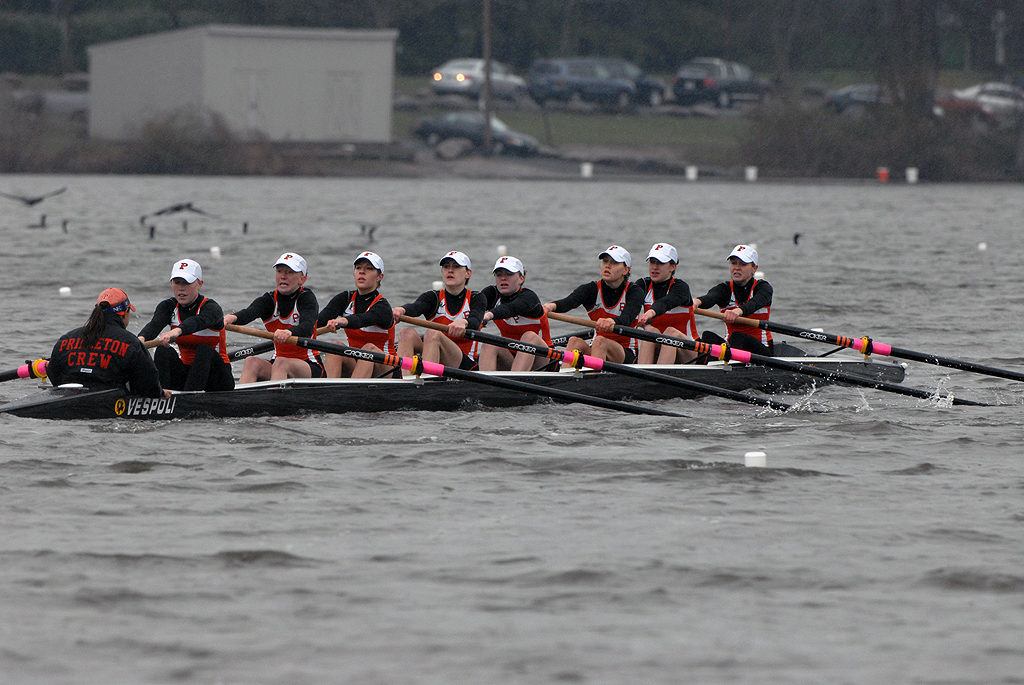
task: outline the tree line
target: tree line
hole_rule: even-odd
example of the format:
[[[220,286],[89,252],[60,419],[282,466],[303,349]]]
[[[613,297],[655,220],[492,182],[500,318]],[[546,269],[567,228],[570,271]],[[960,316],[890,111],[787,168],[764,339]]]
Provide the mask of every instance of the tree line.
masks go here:
[[[86,47],[91,44],[212,22],[257,25],[399,29],[397,66],[401,73],[420,74],[452,57],[481,55],[483,3],[491,2],[493,56],[524,71],[535,58],[565,55],[613,55],[631,59],[650,72],[671,72],[688,59],[705,54],[743,61],[780,82],[793,70],[852,69],[903,72],[911,61],[930,70],[945,68],[1008,71],[1024,64],[1024,0],[693,0],[301,0],[0,0],[0,71],[54,74],[87,69]]]

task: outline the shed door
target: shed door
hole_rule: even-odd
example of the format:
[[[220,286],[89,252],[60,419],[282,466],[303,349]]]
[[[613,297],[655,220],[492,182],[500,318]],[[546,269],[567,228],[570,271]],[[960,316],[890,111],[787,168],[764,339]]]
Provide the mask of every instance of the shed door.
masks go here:
[[[360,120],[363,74],[359,72],[345,71],[328,71],[326,75],[326,88],[327,96],[325,101],[328,135],[343,140],[361,139],[362,124]]]

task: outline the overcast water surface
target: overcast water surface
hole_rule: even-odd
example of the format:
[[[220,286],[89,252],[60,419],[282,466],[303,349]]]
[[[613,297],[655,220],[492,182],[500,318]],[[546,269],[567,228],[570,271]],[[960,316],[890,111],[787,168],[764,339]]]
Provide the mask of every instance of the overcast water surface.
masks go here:
[[[905,384],[990,402],[992,407],[963,407],[841,386],[781,398],[803,407],[785,414],[720,399],[658,403],[691,418],[641,417],[576,405],[455,413],[406,412],[177,422],[43,421],[0,415],[0,681],[23,683],[1019,683],[1024,675],[1024,384],[910,363]],[[735,242],[756,242],[765,276],[775,286],[774,320],[1023,371],[1022,188],[1010,185],[544,182],[233,178],[0,176],[0,190],[33,195],[66,185],[68,190],[31,208],[0,198],[0,228],[7,257],[1,277],[0,368],[47,354],[61,333],[84,322],[100,289],[123,286],[138,307],[136,331],[165,296],[171,262],[189,256],[204,265],[204,292],[232,311],[272,287],[272,264],[287,249],[305,254],[320,302],[351,285],[351,261],[363,248],[378,251],[386,263],[383,294],[397,306],[432,286],[444,251],[465,250],[476,267],[470,287],[484,287],[500,244],[527,264],[529,285],[549,300],[598,275],[597,254],[612,242],[631,249],[639,277],[651,242],[668,241],[680,248],[680,275],[698,294],[727,276],[725,258]],[[0,402],[39,391],[32,380],[0,384]],[[183,201],[214,216],[183,212],[140,221],[140,216]],[[747,469],[743,454],[764,450],[768,468]],[[378,225],[370,243],[360,223]]]

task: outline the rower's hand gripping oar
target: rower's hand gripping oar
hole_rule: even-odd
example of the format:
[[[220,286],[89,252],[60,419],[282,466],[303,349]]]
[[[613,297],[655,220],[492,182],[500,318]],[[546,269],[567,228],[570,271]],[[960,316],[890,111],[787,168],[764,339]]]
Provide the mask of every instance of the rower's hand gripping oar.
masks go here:
[[[514,351],[525,351],[532,354],[568,364],[577,368],[584,367],[599,371],[603,370],[688,389],[694,391],[784,411],[792,408],[787,404],[757,397],[699,382],[675,377],[614,362],[601,360],[595,357],[552,348],[467,329],[463,335],[468,339],[505,348]],[[449,329],[445,325],[403,315],[399,319],[405,323],[425,327],[444,332]]]
[[[390,366],[398,366],[413,373],[426,373],[538,395],[636,414],[640,414],[688,418],[681,414],[610,400],[500,377],[491,376],[478,372],[464,370],[422,360],[416,357],[411,358],[369,350],[359,349],[336,343],[331,343],[309,338],[290,336],[286,343],[314,350],[344,356],[358,360],[367,360]],[[229,324],[227,330],[257,337],[272,339],[273,333],[257,329]]]
[[[874,341],[867,337],[854,338],[810,330],[772,321],[764,321],[739,316],[735,321],[742,325],[755,327],[777,333],[853,349],[866,355],[875,354],[906,359],[987,375],[1020,381],[1024,381],[1024,373],[978,364],[973,362],[905,349]],[[723,319],[722,313],[698,308],[695,313],[712,318]]]
[[[832,371],[817,368],[812,365],[787,361],[771,357],[756,354],[723,345],[711,344],[699,341],[686,340],[648,331],[620,325],[616,325],[613,330],[617,334],[698,352],[721,360],[755,364],[823,378],[827,380],[846,383],[924,399],[936,397],[936,393],[898,385],[879,380],[875,380],[836,370]],[[549,312],[548,317],[582,326],[586,320],[580,318]],[[952,404],[957,405],[985,406],[989,405],[975,401],[952,397]]]

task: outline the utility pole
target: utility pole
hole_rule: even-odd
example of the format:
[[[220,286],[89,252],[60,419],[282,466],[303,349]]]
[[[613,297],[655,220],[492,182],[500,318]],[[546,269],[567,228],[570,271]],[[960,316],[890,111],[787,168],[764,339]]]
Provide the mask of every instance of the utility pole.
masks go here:
[[[491,0],[483,0],[483,16],[482,47],[484,63],[484,82],[482,94],[483,124],[483,153],[489,156],[492,151],[491,104],[491,64],[492,60],[491,49]]]
[[[1003,9],[998,9],[994,14],[991,25],[991,29],[995,35],[995,63],[1000,79],[1006,80],[1005,57],[1005,38],[1007,31],[1006,15]]]

